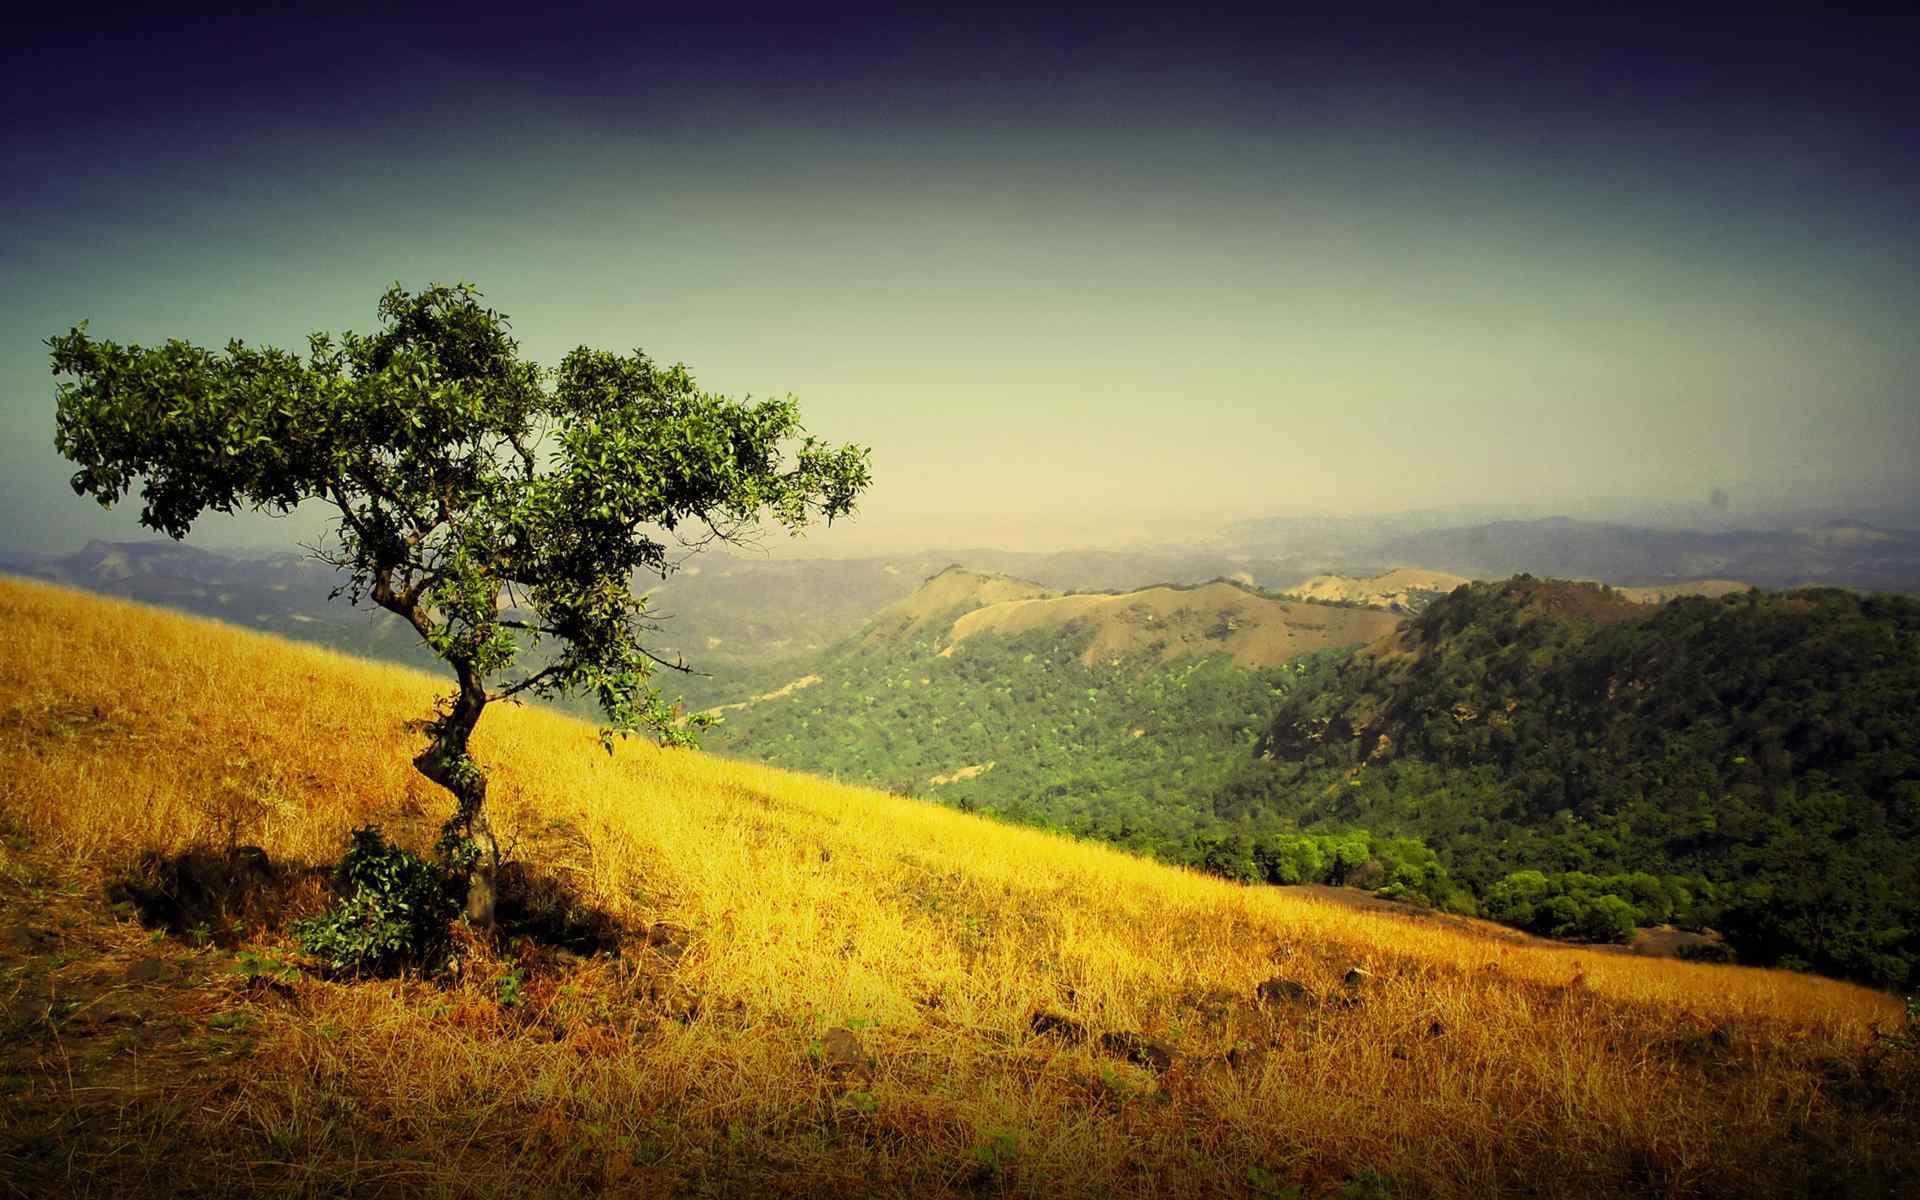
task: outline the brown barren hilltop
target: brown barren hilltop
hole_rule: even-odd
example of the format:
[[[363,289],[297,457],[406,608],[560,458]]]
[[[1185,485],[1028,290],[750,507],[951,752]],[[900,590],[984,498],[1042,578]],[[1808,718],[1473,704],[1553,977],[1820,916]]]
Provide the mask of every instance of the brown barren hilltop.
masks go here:
[[[1189,588],[1157,587],[1116,595],[1078,595],[1004,602],[970,612],[953,624],[952,641],[956,643],[983,631],[1016,634],[1039,629],[1091,624],[1097,632],[1082,658],[1087,664],[1144,653],[1166,660],[1228,651],[1240,666],[1276,666],[1295,655],[1325,648],[1369,642],[1393,630],[1399,617],[1384,612],[1272,600],[1225,581]]]
[[[972,571],[954,564],[932,577],[912,594],[880,611],[862,638],[870,644],[926,636],[941,636],[956,616],[981,607],[1011,601],[1058,596],[1059,591],[1026,580],[995,573]]]
[[[1656,604],[1680,597],[1697,596],[1714,599],[1733,594],[1740,594],[1752,590],[1752,585],[1737,581],[1714,579],[1701,579],[1656,585],[1620,587],[1615,589],[1629,599],[1639,603]]]
[[[1445,593],[1471,581],[1465,577],[1444,572],[1413,568],[1400,568],[1382,575],[1363,579],[1329,574],[1319,575],[1286,590],[1289,594],[1312,600],[1359,603],[1384,608],[1412,609],[1419,593]]]
[[[699,754],[627,743],[609,758],[590,726],[538,707],[490,709],[473,747],[493,775],[498,831],[519,865],[504,872],[500,941],[462,935],[457,973],[383,980],[330,977],[300,952],[287,924],[327,903],[327,873],[352,829],[372,822],[412,849],[428,851],[447,804],[408,764],[438,679],[200,621],[35,585],[0,581],[0,1023],[0,1196],[278,1196],[1499,1197],[1914,1195],[1916,1071],[1894,997],[1810,976],[1513,944],[1416,916],[1361,912],[1277,888],[1247,887],[929,804]]]

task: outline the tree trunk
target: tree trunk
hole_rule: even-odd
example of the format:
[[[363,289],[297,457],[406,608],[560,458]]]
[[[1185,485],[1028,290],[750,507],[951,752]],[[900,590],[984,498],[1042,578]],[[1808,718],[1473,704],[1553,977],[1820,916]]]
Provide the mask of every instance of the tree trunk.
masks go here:
[[[456,813],[444,827],[448,836],[469,841],[477,853],[468,871],[467,918],[478,929],[492,929],[494,922],[499,851],[484,812],[487,778],[468,753],[468,740],[488,700],[477,675],[462,664],[455,664],[461,684],[450,708],[427,727],[432,740],[413,763],[424,776],[448,790],[456,800]]]

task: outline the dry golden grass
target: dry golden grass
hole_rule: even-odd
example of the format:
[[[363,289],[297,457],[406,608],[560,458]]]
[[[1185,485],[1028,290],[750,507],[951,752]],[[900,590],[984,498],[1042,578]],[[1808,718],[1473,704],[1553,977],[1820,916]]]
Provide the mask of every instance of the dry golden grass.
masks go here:
[[[408,765],[439,680],[197,621],[24,583],[0,581],[0,822],[15,832],[0,869],[9,903],[93,915],[86,960],[9,966],[15,1014],[40,988],[139,1001],[179,1037],[118,1056],[74,1032],[22,1037],[0,1129],[0,1176],[79,1195],[176,1186],[184,1193],[332,1195],[818,1194],[1325,1195],[1367,1170],[1394,1180],[1394,1195],[1768,1195],[1840,1186],[1889,1192],[1912,1180],[1911,1095],[1861,1064],[1900,1010],[1889,996],[1812,977],[1507,944],[1432,921],[1351,911],[1275,889],[1250,889],[930,805],[751,765],[629,742],[608,758],[587,726],[538,708],[496,708],[483,719],[474,750],[492,773],[495,828],[632,930],[675,929],[677,961],[632,942],[622,958],[564,962],[520,948],[471,947],[457,983],[301,981],[280,989],[213,980],[173,992],[118,983],[155,941],[128,920],[109,925],[99,889],[138,855],[238,835],[283,860],[331,861],[354,825],[376,820],[423,843],[447,802]],[[1179,1056],[1162,1074],[1031,1029],[1038,1010],[1166,1042]],[[1278,974],[1333,997],[1351,964],[1373,972],[1354,1005],[1254,1007],[1255,986]],[[820,1039],[832,1027],[853,1027],[870,1061],[834,1069]],[[502,1006],[499,980],[525,963],[521,1003]],[[254,951],[288,954],[285,935],[257,934]],[[193,972],[212,957],[164,943]]]

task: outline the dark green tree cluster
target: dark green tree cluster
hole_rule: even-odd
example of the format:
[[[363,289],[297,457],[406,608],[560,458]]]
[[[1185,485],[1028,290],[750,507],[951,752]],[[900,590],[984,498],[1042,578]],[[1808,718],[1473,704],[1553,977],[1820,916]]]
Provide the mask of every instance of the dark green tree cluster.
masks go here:
[[[1631,941],[1637,927],[1676,922],[1684,925],[1695,923],[1695,894],[1707,889],[1703,882],[1670,876],[1664,879],[1644,872],[1599,877],[1583,872],[1545,873],[1528,870],[1511,873],[1490,888],[1481,907],[1484,916],[1545,936],[1600,941]]]
[[[1252,826],[1290,820],[1307,829],[1361,827],[1422,838],[1493,913],[1492,890],[1515,870],[1612,876],[1639,872],[1689,880],[1692,919],[1718,921],[1746,961],[1793,965],[1889,985],[1913,981],[1920,947],[1920,600],[1823,590],[1679,600],[1643,609],[1597,586],[1520,579],[1463,587],[1404,624],[1393,646],[1323,657],[1280,700],[1257,757],[1215,796],[1215,812]],[[1563,927],[1567,905],[1543,917],[1537,904],[1521,925]]]
[[[1215,874],[1244,882],[1282,885],[1321,884],[1366,888],[1384,898],[1469,915],[1479,911],[1474,896],[1454,880],[1435,852],[1416,837],[1382,837],[1358,828],[1335,833],[1265,832],[1256,834],[1238,833],[1195,839],[1194,852],[1183,861]]]

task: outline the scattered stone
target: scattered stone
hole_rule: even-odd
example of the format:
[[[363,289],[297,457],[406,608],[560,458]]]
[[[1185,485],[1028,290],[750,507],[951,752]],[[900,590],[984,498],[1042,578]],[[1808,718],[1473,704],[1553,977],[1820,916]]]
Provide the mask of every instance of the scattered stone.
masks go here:
[[[1042,1011],[1032,1017],[1030,1024],[1033,1034],[1045,1036],[1050,1035],[1059,1036],[1070,1042],[1078,1043],[1087,1040],[1088,1030],[1084,1023],[1063,1015]]]
[[[663,924],[652,925],[646,932],[645,939],[648,946],[657,954],[673,962],[677,962],[687,951],[689,940],[689,934],[686,930]]]
[[[78,1029],[100,1029],[109,1027],[143,1024],[148,1012],[136,997],[123,992],[113,992],[103,996],[72,1014],[71,1022]]]
[[[15,924],[9,929],[7,936],[7,944],[9,948],[22,953],[36,953],[48,949],[57,944],[58,935],[48,930],[36,928],[23,921]]]
[[[1140,1034],[1129,1032],[1114,1032],[1103,1035],[1100,1039],[1101,1047],[1111,1054],[1158,1072],[1164,1072],[1172,1066],[1174,1058],[1174,1050],[1163,1043],[1151,1040]]]
[[[843,1027],[834,1027],[823,1034],[820,1041],[823,1066],[829,1074],[837,1077],[853,1071],[871,1070],[873,1063],[858,1035],[851,1030]]]
[[[132,983],[149,983],[163,980],[173,973],[173,964],[163,959],[150,957],[141,959],[130,965],[125,973],[125,979]]]
[[[1351,990],[1357,990],[1372,982],[1374,976],[1372,972],[1356,964],[1348,970],[1343,978],[1343,985]]]
[[[1257,1074],[1266,1061],[1266,1051],[1259,1047],[1236,1045],[1227,1053],[1226,1060],[1230,1068],[1239,1074]]]
[[[1289,1004],[1313,1007],[1318,1005],[1319,997],[1305,985],[1297,981],[1276,976],[1258,985],[1255,992],[1255,1001],[1261,1004]]]

